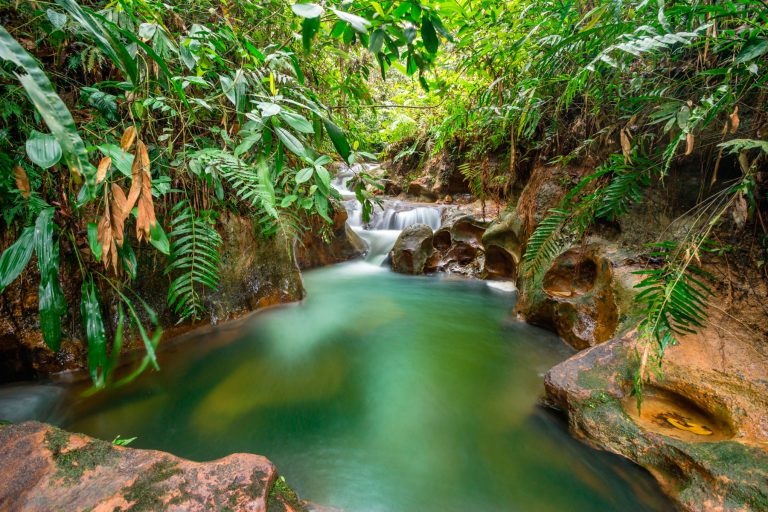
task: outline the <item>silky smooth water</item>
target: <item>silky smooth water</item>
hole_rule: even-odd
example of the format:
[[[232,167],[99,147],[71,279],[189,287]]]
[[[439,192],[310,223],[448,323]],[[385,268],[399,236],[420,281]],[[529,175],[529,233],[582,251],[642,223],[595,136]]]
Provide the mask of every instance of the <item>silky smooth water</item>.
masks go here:
[[[161,371],[147,374],[125,388],[82,399],[70,388],[65,415],[57,419],[63,427],[105,439],[139,436],[132,446],[159,449],[196,460],[211,460],[237,451],[267,455],[304,499],[350,511],[424,512],[549,511],[657,511],[673,509],[646,472],[620,458],[590,449],[568,436],[563,420],[537,405],[545,371],[572,353],[555,335],[509,318],[514,296],[476,281],[400,276],[363,261],[309,271],[304,278],[309,297],[300,304],[268,309],[246,320],[189,336],[161,355]]]

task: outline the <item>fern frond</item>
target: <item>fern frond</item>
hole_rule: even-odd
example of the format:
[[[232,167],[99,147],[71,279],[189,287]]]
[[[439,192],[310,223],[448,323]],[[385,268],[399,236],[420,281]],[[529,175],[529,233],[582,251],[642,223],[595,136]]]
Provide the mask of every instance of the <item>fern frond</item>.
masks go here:
[[[204,178],[211,176],[215,179],[222,179],[229,184],[239,200],[249,206],[255,208],[259,219],[263,219],[265,216],[277,220],[278,216],[277,205],[277,199],[269,167],[263,159],[259,160],[256,165],[249,165],[241,159],[226,151],[214,148],[208,148],[192,153],[189,167],[192,172],[199,177]]]
[[[202,211],[199,216],[186,199],[170,210],[173,217],[171,224],[170,262],[164,272],[175,276],[169,287],[167,299],[169,305],[179,317],[181,321],[188,319],[199,320],[206,310],[199,294],[205,288],[212,290],[218,289],[220,256],[218,251],[223,241],[215,228],[211,211]]]
[[[541,275],[548,265],[561,251],[564,245],[564,240],[569,233],[566,223],[571,216],[571,212],[560,209],[551,209],[548,216],[541,221],[534,232],[529,238],[524,259],[524,273],[534,279]]]

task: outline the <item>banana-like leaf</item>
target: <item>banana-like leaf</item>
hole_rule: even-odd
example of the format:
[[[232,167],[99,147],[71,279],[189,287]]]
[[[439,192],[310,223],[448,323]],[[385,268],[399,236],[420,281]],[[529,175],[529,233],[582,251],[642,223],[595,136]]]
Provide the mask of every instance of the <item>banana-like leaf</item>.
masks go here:
[[[323,117],[323,124],[338,154],[347,162],[351,152],[350,146],[344,134],[340,128],[329,119]]]
[[[135,86],[138,82],[138,75],[136,62],[129,54],[125,44],[118,38],[116,32],[108,29],[91,13],[83,9],[73,0],[56,0],[57,4],[60,6],[91,35],[97,45],[112,61]]]
[[[27,265],[31,257],[34,247],[33,242],[34,232],[34,228],[30,226],[25,228],[16,242],[6,249],[0,257],[0,294],[12,282],[17,278]]]
[[[86,148],[76,129],[74,119],[64,103],[55,91],[49,79],[31,55],[24,50],[21,45],[0,25],[0,59],[7,60],[22,68],[27,74],[23,75],[16,75],[51,132],[55,136],[61,147],[64,160],[72,173],[77,176],[81,175],[85,177],[87,189],[93,192],[95,186],[96,170],[88,161]],[[92,198],[92,192],[85,195]]]
[[[34,246],[37,257],[39,273],[40,273],[39,298],[40,325],[44,340],[50,349],[55,351],[59,349],[61,337],[61,319],[66,312],[66,301],[59,280],[59,244],[53,240],[54,224],[53,220],[54,208],[46,208],[39,215],[36,221],[34,232]]]
[[[107,357],[105,329],[101,312],[99,296],[91,275],[83,281],[80,307],[88,345],[88,365],[90,374],[95,386],[99,388],[105,386],[107,373],[109,369],[109,361]]]

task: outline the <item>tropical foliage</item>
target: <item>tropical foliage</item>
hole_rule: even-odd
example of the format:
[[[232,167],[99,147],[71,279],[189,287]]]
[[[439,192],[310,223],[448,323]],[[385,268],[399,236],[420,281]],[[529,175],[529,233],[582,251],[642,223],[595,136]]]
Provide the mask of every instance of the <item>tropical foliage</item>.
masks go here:
[[[398,157],[425,147],[436,153],[459,139],[468,161],[491,152],[507,154],[508,167],[478,168],[465,164],[459,168],[479,199],[508,193],[536,162],[590,161],[597,164],[535,230],[528,243],[521,278],[534,284],[554,258],[599,222],[616,220],[641,200],[650,184],[663,184],[673,166],[689,155],[700,154],[703,172],[697,220],[682,238],[657,243],[637,301],[643,312],[638,384],[643,382],[646,362],[662,354],[678,333],[699,327],[704,321],[710,285],[693,263],[710,245],[713,226],[735,208],[742,223],[758,215],[767,195],[757,173],[767,156],[765,102],[768,59],[768,7],[760,0],[721,3],[691,0],[569,1],[432,0],[428,1],[220,2],[185,0],[170,5],[154,0],[85,1],[57,0],[53,2],[23,2],[0,8],[0,119],[0,205],[8,249],[0,257],[0,292],[16,279],[35,256],[38,271],[40,322],[47,345],[56,350],[68,309],[58,276],[63,260],[76,262],[82,287],[81,309],[93,381],[101,387],[109,381],[126,328],[143,340],[147,355],[137,369],[156,364],[154,352],[161,333],[156,313],[132,291],[140,277],[139,248],[148,245],[164,263],[168,281],[168,305],[181,321],[205,316],[203,294],[216,288],[222,241],[216,230],[221,212],[231,210],[254,217],[264,237],[301,232],[313,216],[330,223],[336,195],[331,186],[331,161],[361,162],[391,142],[407,141]],[[353,183],[367,215],[375,201],[375,179],[360,173]],[[740,175],[724,183],[720,163],[738,160]],[[765,245],[765,227],[758,242]]]

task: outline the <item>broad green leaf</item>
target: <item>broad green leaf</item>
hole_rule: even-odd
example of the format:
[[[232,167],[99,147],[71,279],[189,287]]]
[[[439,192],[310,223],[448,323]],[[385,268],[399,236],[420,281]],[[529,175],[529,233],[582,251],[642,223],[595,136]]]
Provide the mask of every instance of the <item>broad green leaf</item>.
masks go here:
[[[270,117],[276,115],[280,113],[282,109],[279,105],[269,102],[257,102],[257,105],[261,111],[263,117]]]
[[[105,144],[97,146],[103,155],[111,158],[112,165],[120,171],[125,177],[132,177],[132,168],[134,157],[131,153],[124,151],[121,147],[114,144]]]
[[[291,126],[292,128],[301,133],[308,133],[306,134],[315,133],[312,124],[303,116],[299,114],[294,113],[283,110],[280,114],[280,118],[281,118]]]
[[[431,21],[428,16],[424,15],[422,18],[421,31],[422,38],[424,42],[425,47],[429,53],[436,53],[439,45],[439,40],[435,31],[435,29]]]
[[[156,222],[153,226],[150,227],[150,243],[155,247],[162,253],[166,255],[170,254],[170,247],[168,239],[160,223]]]
[[[0,59],[7,60],[24,69],[27,75],[16,75],[51,132],[56,138],[60,144],[64,160],[71,172],[77,176],[84,175],[89,192],[93,190],[95,186],[96,169],[88,160],[86,148],[76,129],[74,121],[67,107],[57,94],[48,78],[31,55],[27,53],[7,31],[0,25]]]
[[[68,19],[66,14],[60,12],[50,8],[46,10],[46,15],[48,19],[56,30],[61,30],[64,26]]]
[[[59,348],[61,337],[61,318],[66,312],[66,302],[59,281],[59,244],[53,240],[54,221],[53,223],[54,208],[46,208],[39,215],[36,221],[34,233],[34,243],[40,277],[40,282],[38,294],[41,330],[47,346],[56,352]]]
[[[320,17],[316,18],[307,18],[302,21],[302,38],[303,46],[306,52],[310,52],[313,38],[320,28]]]
[[[324,194],[328,194],[330,192],[330,188],[331,178],[329,172],[323,167],[315,167],[315,173],[319,181],[320,187]]]
[[[328,199],[319,191],[314,194],[314,205],[317,212],[326,222],[331,223],[333,222],[328,213],[328,208],[329,206]]]
[[[734,62],[737,65],[753,60],[767,53],[768,53],[768,38],[755,41],[751,41],[747,43]]]
[[[368,48],[370,52],[374,54],[378,54],[381,50],[383,45],[386,33],[380,28],[373,31],[370,38]]]
[[[52,135],[33,131],[27,140],[25,145],[27,154],[32,162],[44,169],[49,168],[58,163],[62,156],[62,149],[56,138]]]
[[[292,11],[298,16],[305,18],[318,18],[323,14],[324,10],[320,5],[312,3],[299,3],[292,6]]]
[[[94,222],[89,222],[87,227],[88,233],[88,239],[90,248],[96,260],[97,261],[101,261],[102,251],[103,253],[103,248],[102,244],[98,241],[98,224]]]
[[[99,388],[105,386],[109,362],[107,358],[106,337],[99,298],[93,279],[90,275],[83,283],[81,291],[81,314],[85,330],[88,348],[88,365],[90,374],[95,386]]]
[[[274,187],[272,181],[270,170],[264,158],[259,158],[256,164],[260,185],[259,194],[261,201],[262,207],[266,210],[268,214],[274,218],[278,218],[278,213],[275,207],[276,205],[276,200]]]
[[[357,32],[361,33],[366,34],[371,22],[359,16],[346,12],[335,9],[331,9],[341,20],[347,23]]]
[[[305,149],[302,143],[292,134],[283,128],[277,127],[275,129],[277,135],[280,140],[288,150],[300,157],[307,155]]]
[[[295,180],[297,184],[301,184],[306,182],[310,180],[314,172],[314,168],[308,167],[300,170],[296,175]]]
[[[34,231],[34,227],[25,227],[15,243],[6,249],[0,256],[0,294],[12,282],[17,278],[27,265],[31,257],[34,247],[33,243]]]
[[[323,117],[323,124],[337,152],[345,162],[348,161],[351,152],[349,143],[341,129],[329,119]]]

